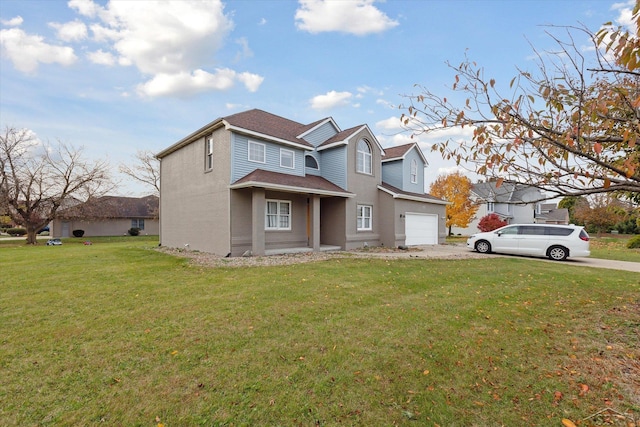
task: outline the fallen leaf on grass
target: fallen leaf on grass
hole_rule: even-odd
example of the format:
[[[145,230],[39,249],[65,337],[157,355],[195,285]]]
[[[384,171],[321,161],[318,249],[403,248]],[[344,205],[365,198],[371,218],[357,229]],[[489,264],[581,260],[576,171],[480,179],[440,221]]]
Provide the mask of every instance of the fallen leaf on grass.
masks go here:
[[[565,418],[565,419],[562,420],[562,423],[564,427],[577,427],[575,423],[574,423],[570,420]]]

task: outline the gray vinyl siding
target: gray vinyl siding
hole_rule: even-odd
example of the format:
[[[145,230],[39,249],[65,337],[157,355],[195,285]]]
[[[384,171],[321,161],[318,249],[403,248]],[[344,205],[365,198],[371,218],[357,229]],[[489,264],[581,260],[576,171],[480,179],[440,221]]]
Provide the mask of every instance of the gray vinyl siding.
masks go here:
[[[304,137],[305,140],[316,147],[333,136],[338,133],[338,130],[333,126],[331,122],[327,122],[319,127],[309,134]]]
[[[322,177],[347,191],[347,146],[340,146],[334,148],[328,149],[321,152],[320,172]]]
[[[232,160],[231,183],[235,182],[255,170],[258,169],[300,176],[304,176],[304,157],[305,151],[287,146],[250,138],[242,135],[232,134]],[[265,163],[261,163],[253,162],[248,160],[248,144],[249,140],[265,145]],[[281,167],[280,164],[280,151],[281,147],[294,152],[294,169]]]
[[[403,164],[402,160],[397,160],[395,161],[382,163],[382,181],[387,183],[397,188],[402,189],[403,185]]]

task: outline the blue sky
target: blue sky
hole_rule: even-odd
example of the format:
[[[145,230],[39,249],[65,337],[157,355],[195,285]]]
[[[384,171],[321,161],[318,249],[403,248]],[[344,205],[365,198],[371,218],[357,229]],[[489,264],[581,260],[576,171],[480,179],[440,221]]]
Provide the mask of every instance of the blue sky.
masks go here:
[[[0,0],[0,125],[31,129],[41,141],[61,140],[84,148],[87,158],[109,160],[116,174],[119,163],[132,163],[137,150],[159,151],[216,118],[255,107],[305,124],[330,116],[344,129],[367,123],[385,148],[407,142],[407,134],[398,134],[403,94],[417,94],[414,84],[422,84],[433,92],[446,94],[455,74],[444,63],[461,63],[465,54],[485,68],[485,74],[507,84],[516,73],[516,68],[535,70],[531,45],[540,50],[553,47],[545,25],[584,25],[595,32],[607,21],[625,24],[633,3],[602,0],[486,0],[474,1],[452,0],[299,0],[174,1]],[[420,141],[430,165],[426,173],[428,183],[453,166],[428,150],[429,138]],[[147,190],[124,180],[120,195],[144,195]]]

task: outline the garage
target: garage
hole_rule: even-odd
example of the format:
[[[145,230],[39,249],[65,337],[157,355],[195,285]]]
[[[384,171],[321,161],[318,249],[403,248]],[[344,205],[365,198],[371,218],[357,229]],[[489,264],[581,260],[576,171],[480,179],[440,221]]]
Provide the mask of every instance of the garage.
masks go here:
[[[434,245],[438,243],[438,219],[437,215],[431,214],[407,213],[405,215],[405,245]]]

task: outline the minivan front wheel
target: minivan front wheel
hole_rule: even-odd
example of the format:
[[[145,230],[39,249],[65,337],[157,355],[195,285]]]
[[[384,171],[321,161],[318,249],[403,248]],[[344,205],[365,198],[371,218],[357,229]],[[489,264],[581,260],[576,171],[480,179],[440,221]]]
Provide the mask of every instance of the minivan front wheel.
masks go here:
[[[475,248],[479,253],[490,253],[491,251],[491,247],[490,243],[484,240],[481,240],[476,243]]]
[[[561,261],[565,260],[568,256],[568,251],[566,248],[559,246],[552,246],[548,251],[548,257],[553,260],[560,261]]]

